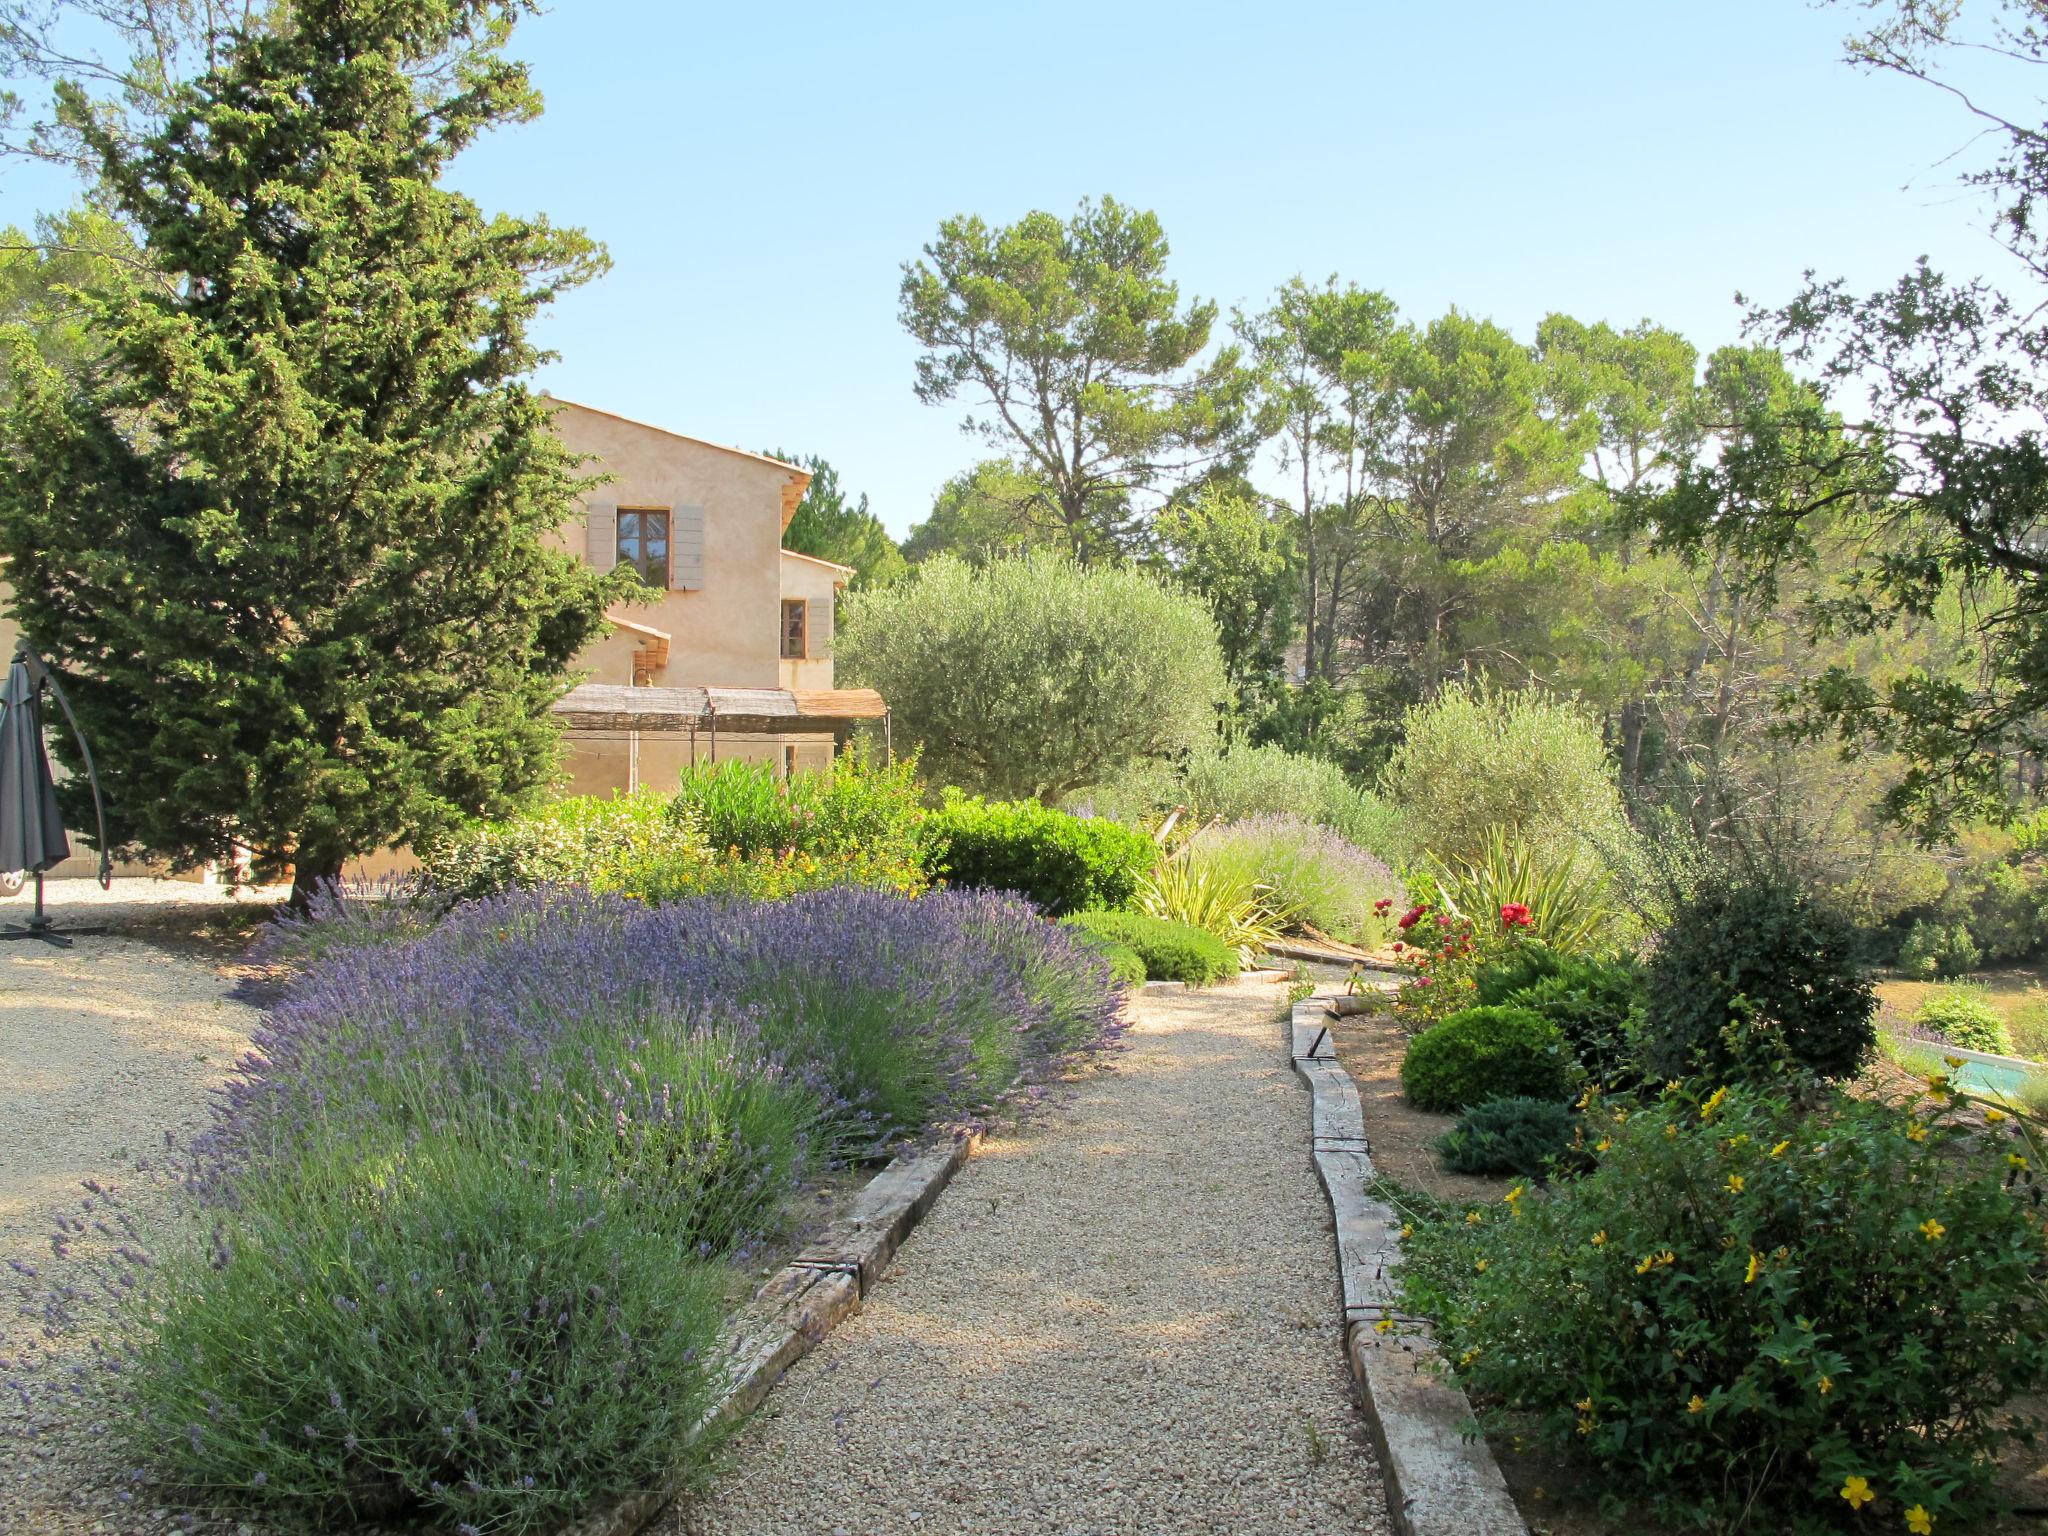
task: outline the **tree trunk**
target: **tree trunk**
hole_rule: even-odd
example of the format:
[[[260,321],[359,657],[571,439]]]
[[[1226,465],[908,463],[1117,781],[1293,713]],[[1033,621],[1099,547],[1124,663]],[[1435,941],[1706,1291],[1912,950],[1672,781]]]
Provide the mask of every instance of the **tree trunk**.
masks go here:
[[[295,858],[292,891],[288,902],[293,911],[303,914],[308,910],[314,895],[339,882],[346,856],[340,852],[323,853],[307,850]]]

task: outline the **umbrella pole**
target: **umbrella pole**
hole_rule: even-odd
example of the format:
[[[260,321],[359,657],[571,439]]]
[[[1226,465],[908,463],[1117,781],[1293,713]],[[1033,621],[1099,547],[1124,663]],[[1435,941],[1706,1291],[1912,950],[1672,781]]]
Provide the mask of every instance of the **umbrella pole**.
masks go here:
[[[31,937],[47,937],[51,923],[44,910],[44,879],[43,872],[39,870],[34,873],[35,889],[34,911],[28,922],[28,930]]]

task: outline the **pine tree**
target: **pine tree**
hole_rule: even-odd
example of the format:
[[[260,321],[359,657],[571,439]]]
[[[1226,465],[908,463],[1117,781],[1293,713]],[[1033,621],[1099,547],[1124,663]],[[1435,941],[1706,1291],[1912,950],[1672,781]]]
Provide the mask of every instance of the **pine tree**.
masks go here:
[[[541,360],[527,327],[554,295],[601,270],[603,254],[583,233],[484,212],[437,182],[453,156],[485,130],[541,110],[524,67],[503,57],[516,0],[298,0],[285,27],[242,38],[218,68],[186,87],[161,130],[131,148],[79,113],[112,207],[138,231],[154,271],[178,276],[173,290],[116,268],[84,297],[100,349],[94,366],[67,375],[42,361],[23,327],[0,330],[11,393],[0,421],[0,542],[28,639],[64,671],[107,789],[115,840],[190,866],[249,846],[263,874],[292,864],[301,897],[353,854],[516,806],[557,771],[557,732],[547,713],[570,659],[599,629],[611,587],[551,541],[583,483],[525,379]]]

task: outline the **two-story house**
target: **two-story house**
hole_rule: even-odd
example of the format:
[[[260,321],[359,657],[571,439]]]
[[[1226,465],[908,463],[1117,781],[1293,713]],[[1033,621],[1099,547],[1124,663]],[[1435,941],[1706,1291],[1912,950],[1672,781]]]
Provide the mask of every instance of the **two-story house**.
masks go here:
[[[611,609],[612,632],[582,652],[570,669],[583,679],[555,709],[565,727],[564,765],[572,794],[670,787],[690,762],[739,757],[772,762],[780,772],[828,765],[837,742],[857,721],[884,719],[882,701],[869,691],[834,689],[832,650],[835,596],[853,573],[850,568],[783,549],[780,541],[810,478],[803,468],[568,402],[556,400],[555,430],[582,457],[584,473],[605,478],[583,497],[579,515],[557,537],[600,570],[630,564],[653,590],[648,601]],[[411,863],[403,852],[372,855],[351,871],[372,876]],[[50,875],[90,875],[97,859],[74,837],[74,855]],[[15,631],[0,583],[0,663],[12,650]],[[148,874],[150,867],[122,865],[119,874]]]
[[[840,734],[855,720],[880,717],[879,698],[834,689],[832,646],[835,596],[853,573],[850,568],[781,548],[781,538],[809,482],[807,470],[765,456],[704,441],[566,401],[557,401],[556,432],[605,482],[586,493],[580,521],[565,528],[561,537],[600,571],[630,565],[657,594],[650,602],[612,609],[613,633],[584,652],[574,668],[588,678],[558,709],[568,727],[567,765],[575,793],[673,784],[680,767],[709,756],[765,759],[784,769],[824,767]]]

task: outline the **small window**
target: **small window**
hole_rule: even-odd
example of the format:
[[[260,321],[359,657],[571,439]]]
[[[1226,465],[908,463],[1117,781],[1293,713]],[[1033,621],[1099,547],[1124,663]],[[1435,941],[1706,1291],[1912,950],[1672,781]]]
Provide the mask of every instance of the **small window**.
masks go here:
[[[635,570],[648,585],[665,590],[669,584],[669,549],[670,515],[667,510],[621,508],[617,515],[617,563]]]
[[[781,656],[785,659],[805,659],[807,655],[807,603],[800,599],[782,601],[781,609]]]

